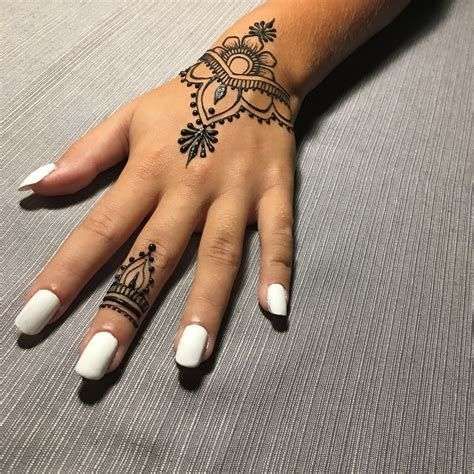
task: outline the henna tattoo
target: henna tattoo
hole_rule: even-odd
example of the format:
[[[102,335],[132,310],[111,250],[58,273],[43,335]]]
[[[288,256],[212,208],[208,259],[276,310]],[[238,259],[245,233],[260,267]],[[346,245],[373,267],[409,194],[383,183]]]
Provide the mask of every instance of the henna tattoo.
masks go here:
[[[103,303],[99,306],[102,308],[108,308],[113,310],[117,312],[127,318],[136,329],[139,327],[138,323],[130,314],[123,310],[119,307],[113,304]]]
[[[154,270],[153,264],[154,258],[152,255],[156,248],[155,244],[149,244],[147,252],[140,252],[138,257],[130,257],[127,263],[122,265],[114,278],[114,280],[106,294],[100,307],[111,309],[126,317],[136,328],[141,317],[146,313],[149,308],[148,296],[150,288],[155,283],[152,277]]]
[[[194,86],[196,90],[192,92],[190,106],[196,123],[188,123],[186,128],[182,129],[178,141],[181,153],[187,154],[187,165],[198,155],[203,158],[207,156],[207,152],[214,152],[218,133],[215,127],[239,118],[244,112],[251,118],[255,118],[260,123],[270,123],[275,122],[291,131],[293,130],[289,94],[275,79],[273,69],[278,63],[273,54],[263,49],[266,42],[272,42],[277,36],[273,18],[270,22],[260,21],[249,27],[248,34],[242,37],[228,36],[221,45],[211,49],[204,53],[196,64],[180,73],[181,81],[189,87]]]
[[[179,143],[182,144],[181,151],[185,153],[189,148],[188,156],[188,160],[190,160],[196,156],[200,147],[200,157],[206,157],[206,149],[211,152],[215,151],[213,144],[219,140],[214,136],[218,133],[216,130],[212,130],[205,128],[197,129],[192,123],[188,123],[187,128],[183,129],[181,133],[182,137],[180,139]]]
[[[257,22],[252,26],[249,27],[249,34],[259,37],[262,41],[267,42],[272,42],[276,37],[276,29],[273,27],[275,19],[273,19],[267,23],[264,21]]]

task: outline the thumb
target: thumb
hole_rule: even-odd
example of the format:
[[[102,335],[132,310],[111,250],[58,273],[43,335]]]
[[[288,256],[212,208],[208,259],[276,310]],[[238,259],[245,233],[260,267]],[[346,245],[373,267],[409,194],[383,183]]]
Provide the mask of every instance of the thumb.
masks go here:
[[[128,142],[129,125],[138,101],[134,100],[119,109],[97,126],[92,129],[70,146],[64,154],[54,163],[50,163],[42,166],[27,176],[19,186],[19,190],[27,190],[32,189],[35,193],[43,195],[63,195],[73,193],[85,187],[100,173],[113,166],[127,157],[129,149]]]

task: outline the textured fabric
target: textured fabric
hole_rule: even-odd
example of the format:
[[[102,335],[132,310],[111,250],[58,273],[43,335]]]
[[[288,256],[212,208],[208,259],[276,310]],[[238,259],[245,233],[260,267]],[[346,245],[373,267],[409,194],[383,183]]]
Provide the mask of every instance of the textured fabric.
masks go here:
[[[429,471],[458,472],[471,469],[473,437],[469,416],[471,330],[470,297],[470,209],[472,137],[473,4],[468,0],[426,6],[417,4],[336,70],[307,100],[298,123],[299,142],[296,203],[296,264],[288,328],[275,326],[258,309],[256,294],[258,274],[258,235],[249,231],[244,262],[222,331],[216,357],[195,374],[177,375],[171,344],[193,273],[196,244],[194,240],[122,369],[100,382],[82,383],[73,371],[79,342],[123,253],[117,256],[92,280],[64,320],[42,336],[17,339],[12,322],[22,305],[22,293],[39,270],[117,174],[107,173],[78,196],[50,199],[20,194],[15,188],[27,172],[55,158],[72,141],[122,103],[173,75],[197,57],[220,31],[256,4],[255,0],[101,2],[21,2],[0,0],[1,22],[1,284],[1,472],[194,472]]]

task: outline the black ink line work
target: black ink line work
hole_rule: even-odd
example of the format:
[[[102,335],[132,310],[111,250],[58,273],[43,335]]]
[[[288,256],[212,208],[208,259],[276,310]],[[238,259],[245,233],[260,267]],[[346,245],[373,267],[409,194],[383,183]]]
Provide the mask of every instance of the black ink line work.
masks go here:
[[[154,272],[154,268],[153,264],[154,260],[153,253],[156,249],[155,244],[149,244],[147,252],[140,252],[138,257],[130,257],[127,263],[123,264],[115,276],[114,281],[107,292],[100,307],[114,310],[126,317],[137,329],[140,318],[146,313],[149,308],[148,296],[150,288],[154,283],[152,276]]]
[[[214,152],[218,133],[215,127],[239,118],[244,113],[262,123],[270,124],[275,122],[291,131],[293,130],[289,95],[275,79],[273,69],[278,64],[273,54],[264,49],[265,43],[272,42],[276,38],[275,19],[268,22],[260,21],[249,27],[248,34],[240,38],[236,36],[228,36],[221,45],[207,51],[196,64],[180,73],[181,81],[189,87],[194,86],[195,90],[191,94],[190,107],[196,123],[188,123],[186,128],[182,129],[178,143],[183,154],[187,154],[187,165],[198,155],[203,158],[207,156],[207,152]]]

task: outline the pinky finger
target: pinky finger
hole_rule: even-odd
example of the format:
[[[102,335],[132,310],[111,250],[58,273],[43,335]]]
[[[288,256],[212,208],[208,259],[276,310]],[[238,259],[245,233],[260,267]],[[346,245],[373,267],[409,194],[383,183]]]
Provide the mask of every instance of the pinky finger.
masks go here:
[[[282,186],[272,188],[264,194],[259,203],[258,210],[258,225],[261,247],[261,262],[259,292],[259,302],[264,309],[275,315],[286,316],[288,312],[288,303],[291,278],[293,254],[293,205],[292,200],[293,192],[291,187]]]

